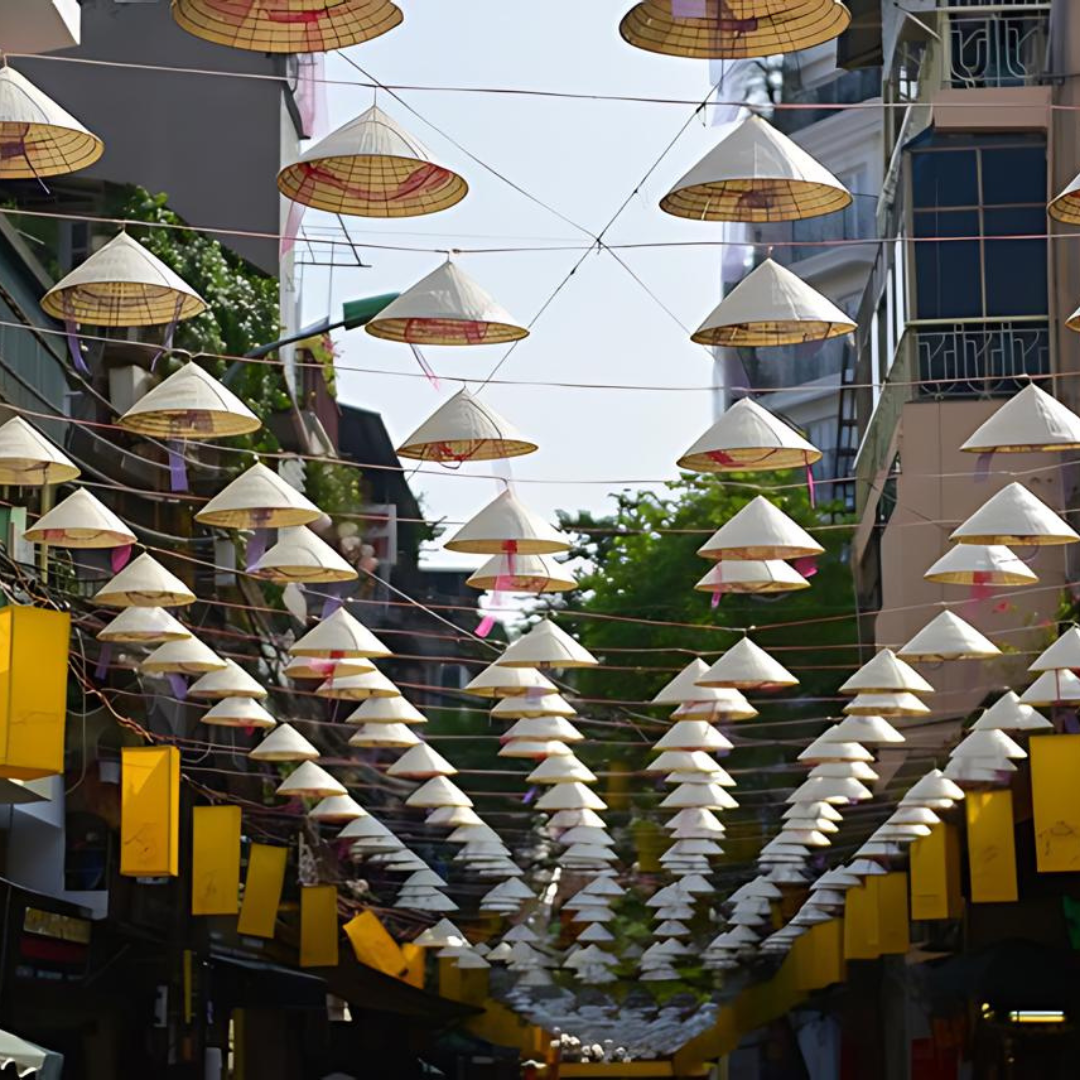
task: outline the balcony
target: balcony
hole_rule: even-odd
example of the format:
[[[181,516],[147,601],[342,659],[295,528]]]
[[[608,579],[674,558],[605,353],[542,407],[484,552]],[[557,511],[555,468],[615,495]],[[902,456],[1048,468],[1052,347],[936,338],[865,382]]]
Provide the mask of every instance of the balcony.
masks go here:
[[[957,89],[996,88],[1041,85],[1047,78],[1047,52],[1049,21],[1049,3],[1013,3],[991,12],[980,9],[977,13],[967,14],[958,9],[948,13],[949,48],[946,58],[947,69],[944,74],[943,85]],[[969,4],[953,3],[955,8],[975,7]]]
[[[937,322],[911,325],[908,334],[915,352],[915,366],[919,383],[917,390],[920,399],[985,398],[1012,396],[1027,384],[1028,377],[1049,375],[1051,366],[1050,327],[1047,317],[994,322]]]

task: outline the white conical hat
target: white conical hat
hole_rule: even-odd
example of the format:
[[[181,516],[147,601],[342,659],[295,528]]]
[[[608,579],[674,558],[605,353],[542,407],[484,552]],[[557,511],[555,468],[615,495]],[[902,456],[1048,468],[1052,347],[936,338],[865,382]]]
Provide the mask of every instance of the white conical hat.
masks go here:
[[[1080,671],[1080,629],[1074,626],[1064,632],[1047,648],[1043,651],[1029,667],[1028,671],[1037,672],[1060,670]]]
[[[437,164],[425,147],[379,107],[374,105],[307,149],[296,162],[283,168],[277,178],[278,189],[289,199],[331,213],[376,218],[402,218],[433,213],[449,208],[463,199],[469,187],[459,175]]]
[[[1000,586],[1021,586],[1035,583],[1039,580],[1036,574],[1005,545],[984,545],[963,543],[955,545],[923,574],[926,580],[944,584]]]
[[[825,549],[786,514],[763,497],[759,495],[741,509],[723,525],[697,552],[703,557],[717,560],[727,558],[759,560],[800,558],[821,554]]]
[[[305,526],[279,528],[277,543],[270,547],[250,568],[249,573],[277,584],[300,583],[330,583],[354,580],[360,575],[336,550]]]
[[[971,730],[996,730],[1027,732],[1045,730],[1053,730],[1053,724],[1029,705],[1022,703],[1019,697],[1011,689],[984,711]]]
[[[563,718],[577,715],[576,710],[559,694],[546,693],[535,697],[519,696],[501,698],[490,711],[491,719],[502,720],[532,718]]]
[[[698,680],[708,671],[709,665],[699,657],[691,661],[652,698],[650,703],[660,705],[679,705],[687,701],[698,700],[697,695],[703,691],[698,685]]]
[[[879,779],[878,774],[864,762],[852,761],[842,762],[824,762],[814,766],[808,774],[810,778],[824,777],[829,778],[838,778],[851,777],[863,781],[871,782]]]
[[[781,816],[786,820],[793,818],[809,816],[819,818],[829,823],[842,822],[842,816],[829,802],[799,802],[790,804]]]
[[[317,748],[288,723],[282,723],[267,734],[258,745],[248,752],[248,756],[256,760],[265,761],[316,761],[320,755]]]
[[[928,694],[933,692],[933,687],[907,663],[899,658],[891,649],[886,648],[881,650],[841,685],[839,691],[844,694],[909,692],[915,694]]]
[[[483,289],[449,260],[404,292],[366,324],[366,332],[383,339],[420,345],[454,345],[505,344],[528,336],[529,330],[520,324]]]
[[[816,802],[824,802],[839,805],[873,799],[872,792],[859,781],[853,778],[815,777],[807,780],[784,800],[789,803]]]
[[[694,773],[700,774],[709,780],[729,786],[734,786],[734,782],[712,757],[702,749],[663,749],[656,759],[644,766],[646,772],[665,772],[673,770],[683,775]],[[696,740],[695,732],[700,729],[695,728],[675,736],[675,743],[682,742],[689,743]],[[653,749],[661,749],[657,744]]]
[[[480,555],[515,554],[551,554],[569,550],[570,545],[563,534],[523,505],[508,488],[461,527],[452,539],[443,546],[448,550]]]
[[[564,742],[554,739],[526,738],[516,738],[508,741],[500,747],[497,756],[505,758],[542,760],[554,756],[566,755],[570,750]]]
[[[96,636],[98,640],[105,642],[152,644],[184,639],[192,636],[190,631],[165,609],[158,607],[129,607],[124,609],[103,628]]]
[[[659,804],[662,809],[678,809],[698,807],[710,809],[734,809],[739,805],[719,784],[683,783],[674,788]]]
[[[597,779],[596,775],[583,764],[573,753],[549,757],[545,759],[529,773],[526,779],[528,783],[555,784],[570,782],[595,783]]]
[[[829,300],[791,272],[771,259],[766,259],[727,294],[692,336],[691,340],[704,345],[732,347],[769,347],[823,340],[849,334],[857,325]],[[766,425],[768,435],[791,443],[795,453],[789,465],[775,465],[771,456],[765,456],[765,469],[782,468],[808,464],[819,459],[822,455],[785,424],[756,406],[768,420],[758,417],[756,425],[746,427],[742,434],[750,434],[759,425]],[[745,398],[734,407],[751,402]],[[703,466],[708,472],[716,467],[707,465]],[[771,440],[761,445],[771,447]],[[813,456],[806,458],[807,448]]]
[[[718,659],[699,680],[700,685],[746,689],[773,687],[784,687],[798,685],[798,679],[762,649],[748,638],[742,638]]]
[[[322,798],[347,794],[345,787],[326,771],[312,761],[304,761],[275,789],[278,796]]]
[[[554,785],[537,800],[536,808],[540,810],[575,810],[586,809],[598,811],[606,809],[607,804],[584,784],[577,782],[568,782]]]
[[[374,696],[368,698],[346,718],[347,722],[357,724],[427,724],[427,718],[402,696]]]
[[[898,656],[907,660],[928,662],[967,659],[984,659],[1000,655],[1001,650],[969,623],[946,609],[937,615],[897,652]]]
[[[95,603],[115,607],[171,607],[188,605],[195,602],[196,597],[181,580],[170,572],[148,553],[142,553],[116,574],[93,598]]]
[[[464,692],[478,696],[489,697],[503,697],[546,694],[557,694],[557,686],[535,668],[510,667],[494,662],[478,674],[464,688]]]
[[[604,847],[614,847],[616,842],[603,827],[587,826],[576,826],[560,834],[557,842],[564,847],[574,844],[586,844]]]
[[[340,840],[367,839],[379,837],[392,837],[390,830],[378,819],[369,814],[361,818],[354,819],[345,825],[336,837]]]
[[[41,300],[41,308],[56,319],[97,326],[133,327],[167,324],[197,316],[207,308],[205,301],[172,270],[145,247],[125,232],[120,232],[50,289]]]
[[[1076,542],[1080,537],[1057,513],[1034,495],[1022,484],[1014,481],[996,493],[950,535],[950,539],[959,543],[982,544],[1053,545]]]
[[[940,769],[933,769],[918,780],[901,799],[900,805],[921,805],[936,809],[947,809],[954,802],[964,799],[965,795],[962,789],[948,779]]]
[[[35,543],[68,548],[110,548],[129,545],[136,541],[135,534],[113,513],[85,488],[79,488],[46,513],[22,535],[25,540]]]
[[[391,655],[391,650],[343,607],[339,607],[295,642],[288,650],[291,656],[330,658],[383,658]]]
[[[682,720],[674,723],[653,746],[654,750],[662,750],[712,751],[733,749],[733,744],[713,726],[705,721]]]
[[[600,923],[593,923],[586,926],[584,930],[576,938],[577,942],[594,943],[607,943],[615,940],[614,935],[609,931]]]
[[[824,736],[820,736],[808,745],[797,757],[798,761],[810,764],[838,761],[858,761],[867,762],[873,760],[873,754],[860,744],[853,742],[844,742],[826,739]]]
[[[257,463],[232,481],[194,515],[201,524],[237,529],[258,528],[279,528],[307,524],[319,518],[322,512],[303,495],[273,471],[261,463]]]
[[[950,753],[950,757],[989,758],[1003,757],[1016,760],[1028,757],[1027,752],[1000,728],[972,730]]]
[[[1070,670],[1055,670],[1042,673],[1023,693],[1020,698],[1022,704],[1036,706],[1048,706],[1059,704],[1080,702],[1080,678]]]
[[[845,742],[856,742],[868,746],[898,744],[906,741],[903,735],[882,717],[875,715],[849,715],[827,730],[820,738]]]
[[[672,714],[672,719],[702,719],[714,721],[737,721],[751,719],[759,715],[758,711],[752,706],[740,690],[729,687],[700,687],[696,692],[704,696],[700,699],[682,703]]]
[[[261,421],[235,394],[195,363],[187,363],[147,393],[120,417],[120,427],[151,437],[208,439],[234,436],[257,431],[261,426]]]
[[[659,205],[668,213],[694,220],[764,222],[801,219],[842,210],[852,202],[852,196],[836,178],[800,146],[754,113],[726,134],[717,145],[675,184]]]
[[[1047,209],[1050,216],[1060,221],[1071,224],[1080,224],[1080,175],[1077,175],[1049,204]]]
[[[413,940],[412,944],[421,947],[443,947],[467,945],[468,941],[463,933],[449,919],[442,919],[432,927],[425,930]]]
[[[887,692],[885,693],[859,693],[844,708],[844,712],[851,715],[864,715],[888,717],[928,715],[931,710],[913,694],[908,692]]]
[[[247,697],[263,700],[268,696],[268,690],[232,660],[226,660],[226,667],[221,670],[208,672],[191,685],[188,690],[189,696],[216,699],[232,697]]]
[[[346,795],[326,796],[308,813],[308,817],[319,822],[343,823],[367,816],[367,813],[351,796]]]
[[[570,722],[559,716],[542,716],[531,718],[522,718],[512,725],[500,739],[503,743],[519,739],[530,739],[553,740],[566,743],[584,741],[584,735]]]
[[[1061,452],[1080,449],[1080,417],[1035,384],[1031,383],[1007,401],[961,445],[961,450],[979,453],[1004,452]]]
[[[331,678],[318,687],[316,694],[321,697],[344,700],[362,700],[372,697],[393,697],[400,696],[401,692],[383,673],[376,669],[359,675],[344,676],[340,678]]]
[[[369,660],[361,658],[337,659],[325,659],[302,657],[291,658],[284,668],[282,673],[290,680],[325,680],[367,673],[375,670],[374,664]]]
[[[781,560],[736,560],[719,560],[695,585],[696,590],[717,593],[761,594],[785,592],[809,588],[812,583],[789,564]]]
[[[577,587],[577,582],[573,574],[550,556],[540,555],[510,555],[504,554],[491,557],[474,573],[467,579],[466,584],[473,588],[504,592],[541,593],[569,591]]]
[[[375,748],[406,748],[418,745],[420,740],[405,723],[380,723],[361,724],[349,740],[349,745],[356,747]],[[401,700],[399,699],[382,699],[386,700]]]
[[[510,644],[496,662],[498,666],[533,668],[564,668],[597,666],[598,660],[576,640],[559,627],[552,619],[544,619],[537,623],[525,634]]]
[[[185,638],[168,641],[160,645],[143,660],[140,666],[141,671],[146,674],[195,674],[223,670],[227,667],[228,661],[222,658],[197,638],[189,635]]]
[[[73,173],[92,165],[103,153],[104,143],[20,73],[5,64],[0,70],[0,180],[32,179]]]
[[[272,728],[276,726],[276,720],[257,702],[250,698],[239,697],[235,698],[225,698],[218,701],[200,718],[203,723],[221,726],[252,728]]]
[[[16,416],[0,426],[0,485],[37,486],[67,482],[79,476],[81,471],[71,460],[23,418]],[[0,68],[0,79],[10,69]],[[0,176],[5,162],[0,155]],[[2,103],[2,84],[0,84],[0,103]],[[0,122],[0,133],[4,127]],[[0,134],[0,145],[4,137]]]
[[[425,743],[420,743],[410,749],[387,768],[386,775],[411,779],[428,779],[434,776],[448,776],[457,774],[458,770],[432,747]]]
[[[462,790],[443,776],[434,776],[419,787],[406,799],[405,805],[412,807],[427,808],[452,807],[473,807],[473,802]]]
[[[409,436],[397,450],[398,457],[445,462],[482,461],[503,459],[531,453],[539,449],[538,445],[524,438],[501,416],[463,388],[442,405]]]

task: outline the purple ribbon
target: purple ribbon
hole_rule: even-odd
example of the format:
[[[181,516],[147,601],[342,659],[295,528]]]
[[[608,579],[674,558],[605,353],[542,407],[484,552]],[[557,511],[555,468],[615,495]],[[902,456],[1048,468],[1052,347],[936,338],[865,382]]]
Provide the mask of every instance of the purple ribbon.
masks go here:
[[[176,673],[171,673],[167,675],[167,680],[173,695],[177,699],[182,701],[187,699],[187,680],[183,675]]]
[[[671,0],[671,11],[673,18],[707,18],[707,5],[706,0]]]
[[[151,360],[150,369],[153,373],[160,358],[172,349],[174,336],[180,317],[184,300],[183,294],[179,294],[175,302],[173,316],[166,328],[162,346]]]
[[[186,463],[183,453],[183,442],[179,440],[170,440],[166,443],[170,481],[170,490],[174,492],[181,492],[189,490],[189,484]]]
[[[344,600],[342,594],[343,583],[335,583],[328,586],[321,613],[321,619],[325,619],[329,617],[344,604]]]
[[[107,642],[102,645],[99,654],[98,662],[94,674],[95,678],[100,681],[106,677],[110,665],[112,654],[112,644]]]
[[[89,375],[90,371],[82,354],[82,350],[77,330],[77,325],[74,319],[65,317],[66,337],[70,356],[76,369],[85,375]]]
[[[269,541],[270,530],[266,528],[255,528],[248,543],[246,551],[246,569],[250,571],[266,551]]]
[[[110,559],[112,570],[114,574],[119,573],[130,560],[132,552],[132,544],[127,544],[116,547],[112,549]]]
[[[988,479],[993,455],[993,451],[978,454],[973,479],[975,483],[985,483]]]
[[[525,793],[522,800],[524,805],[529,805],[535,798],[538,792],[538,787],[534,785],[529,788]]]

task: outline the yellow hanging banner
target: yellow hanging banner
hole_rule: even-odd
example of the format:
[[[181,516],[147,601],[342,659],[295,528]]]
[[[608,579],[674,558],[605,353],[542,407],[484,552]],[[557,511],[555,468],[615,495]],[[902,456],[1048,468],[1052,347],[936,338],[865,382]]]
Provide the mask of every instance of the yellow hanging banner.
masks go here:
[[[1037,870],[1041,872],[1076,872],[1080,867],[1080,735],[1052,735],[1031,738],[1029,745]]]
[[[963,908],[960,877],[960,861],[959,838],[955,827],[944,822],[934,826],[929,836],[921,837],[910,845],[910,882],[911,918],[915,920],[955,919],[961,916]]]
[[[8,606],[0,610],[0,778],[32,779],[61,774],[64,769],[64,752],[70,632],[70,614],[26,606]]]
[[[339,961],[338,944],[339,938],[337,912],[337,889],[335,885],[302,886],[300,900],[301,929],[300,946],[300,967],[335,967]]]
[[[407,966],[407,970],[403,978],[405,982],[414,987],[422,989],[424,984],[426,950],[422,947],[409,942],[401,946],[402,954]]]
[[[240,935],[272,939],[275,933],[276,920],[283,888],[287,862],[288,848],[262,844],[251,844],[248,857],[248,867],[237,930]]]
[[[866,877],[862,885],[846,890],[843,926],[843,955],[845,960],[857,960],[876,959],[880,954],[878,921],[879,917],[876,887],[873,883],[877,880],[876,876]]]
[[[375,914],[369,911],[361,911],[344,925],[344,930],[352,946],[357,962],[397,978],[403,978],[408,972],[409,966],[398,945]]]
[[[965,798],[969,867],[971,883],[971,901],[976,903],[1015,902],[1018,898],[1012,794],[1009,789],[981,792],[969,792]]]
[[[844,928],[842,919],[834,918],[827,922],[818,924],[812,927],[807,936],[812,938],[811,960],[804,971],[799,988],[806,990],[821,989],[839,982],[843,982],[846,976],[846,969],[844,959]]]
[[[178,875],[180,773],[180,753],[175,747],[123,747],[121,751],[121,858],[120,873],[125,876],[144,877],[174,876]]]
[[[900,872],[894,872],[872,878],[878,909],[878,947],[880,955],[903,955],[909,949],[908,874]]]
[[[206,806],[193,808],[192,825],[192,856],[191,867],[193,915],[236,915],[239,909],[239,889],[241,846],[241,809],[237,806]]]

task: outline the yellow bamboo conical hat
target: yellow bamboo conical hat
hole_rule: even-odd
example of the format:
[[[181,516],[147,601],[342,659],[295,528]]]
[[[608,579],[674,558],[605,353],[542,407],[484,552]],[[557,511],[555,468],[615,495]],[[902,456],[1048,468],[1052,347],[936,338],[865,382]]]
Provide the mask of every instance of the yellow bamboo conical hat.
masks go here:
[[[114,617],[96,636],[98,640],[105,642],[154,644],[184,639],[192,636],[190,631],[165,609],[160,607],[127,607]]]
[[[170,375],[136,402],[119,420],[120,426],[131,431],[157,438],[216,438],[234,436],[257,431],[261,426],[261,421],[235,394],[195,363],[188,363]]]
[[[268,729],[276,727],[276,720],[254,699],[243,697],[219,699],[201,718],[202,722],[210,725],[247,728]]]
[[[696,590],[716,593],[769,594],[810,588],[811,582],[783,560],[720,560],[695,585]]]
[[[520,739],[529,739],[552,740],[567,743],[584,741],[584,736],[572,723],[560,716],[549,715],[537,717],[527,717],[519,719],[500,737],[500,742],[505,743]]]
[[[172,13],[177,24],[190,33],[211,42],[249,51],[288,54],[334,51],[365,42],[390,31],[403,21],[403,13],[391,0],[172,0]]]
[[[404,442],[397,450],[398,457],[445,462],[480,461],[495,460],[528,454],[538,450],[538,445],[524,438],[501,416],[463,388],[432,413]]]
[[[456,775],[458,771],[449,761],[428,744],[422,742],[409,750],[387,768],[386,775],[411,779],[428,779],[435,776],[447,776]]]
[[[41,302],[42,310],[58,319],[99,326],[132,327],[168,324],[196,316],[206,309],[206,302],[173,271],[141,244],[125,232],[121,232],[72,271],[46,293]]]
[[[187,690],[190,697],[218,700],[231,697],[247,697],[263,700],[269,695],[267,689],[233,661],[227,659],[225,669],[207,672]]]
[[[21,74],[5,64],[0,71],[0,180],[35,179],[72,173],[92,165],[101,155],[105,147],[101,140]]]
[[[825,340],[851,333],[857,326],[841,309],[790,271],[770,259],[766,259],[732,289],[692,335],[691,340],[704,345],[735,347],[767,347]]]
[[[473,807],[473,802],[465,792],[443,776],[434,776],[423,784],[405,800],[405,806],[424,808],[455,807]]]
[[[222,658],[197,638],[189,635],[185,638],[165,642],[147,656],[140,666],[142,671],[147,674],[200,674],[226,669],[228,661]]]
[[[511,553],[518,555],[535,554],[551,554],[569,550],[570,545],[562,533],[521,503],[510,490],[506,490],[462,526],[451,540],[444,545],[447,550],[473,554],[492,555]]]
[[[750,639],[744,637],[724,653],[698,680],[699,685],[707,687],[726,687],[740,690],[771,687],[784,687],[798,685],[798,679]]]
[[[492,663],[472,679],[464,688],[464,692],[484,697],[497,698],[516,696],[555,694],[558,689],[544,674],[532,667],[516,667],[506,666],[499,663]]]
[[[143,553],[129,563],[94,595],[95,603],[116,607],[172,607],[189,605],[195,602],[196,596],[183,582],[149,554]]]
[[[349,745],[364,748],[407,748],[419,744],[421,739],[412,732],[410,727],[403,723],[363,723],[349,739]]]
[[[976,453],[1059,452],[1080,449],[1080,417],[1052,396],[1032,383],[1008,400],[961,445],[962,450]]]
[[[465,197],[469,187],[462,177],[437,163],[427,149],[378,106],[373,106],[306,150],[296,162],[283,168],[277,179],[279,190],[289,199],[330,213],[377,218],[401,218],[434,213],[451,207]]]
[[[906,716],[921,716],[929,714],[931,710],[912,693],[858,693],[843,710],[846,714],[889,717]]]
[[[341,824],[368,816],[366,810],[349,795],[325,796],[308,814],[309,818],[316,821]]]
[[[886,648],[881,650],[850,677],[839,687],[839,692],[845,694],[884,693],[899,693],[928,694],[933,692],[933,687],[913,668],[890,649]]]
[[[330,658],[341,657],[366,658],[383,658],[391,655],[391,650],[357,619],[342,607],[337,609],[300,638],[288,649],[291,656],[299,656]]]
[[[288,678],[294,680],[318,680],[337,679],[347,676],[363,674],[374,670],[374,665],[371,661],[361,658],[335,659],[326,659],[302,657],[297,657],[290,660],[283,669],[283,674]]]
[[[1006,546],[997,544],[985,545],[963,543],[955,545],[923,574],[926,580],[943,584],[1000,586],[1022,586],[1036,583],[1039,579],[1033,571]]]
[[[1050,216],[1060,221],[1070,224],[1080,224],[1080,175],[1077,175],[1049,204],[1047,209]]]
[[[249,751],[248,756],[255,760],[276,762],[309,761],[317,760],[320,755],[316,747],[287,722],[277,726],[264,737],[261,742]]]
[[[20,417],[13,417],[0,427],[0,484],[27,486],[37,486],[63,483],[74,479],[80,475],[80,469],[30,424]]]
[[[825,549],[818,543],[790,517],[763,497],[759,495],[737,512],[697,551],[700,556],[713,559],[789,560],[821,554]]]
[[[795,220],[843,210],[853,199],[842,183],[791,139],[754,114],[733,129],[661,199],[660,208],[673,215],[696,220],[760,222]]]
[[[484,290],[453,263],[448,261],[400,295],[365,326],[366,332],[383,339],[420,345],[443,345],[460,346],[507,343],[526,337],[530,331],[521,325]]]
[[[427,723],[427,718],[402,696],[369,697],[346,718],[346,722],[357,724],[392,724],[414,725]]]
[[[679,467],[701,472],[746,471],[768,471],[807,466],[820,460],[823,454],[789,425],[750,398],[742,398],[729,408],[678,460]]]
[[[376,669],[362,674],[329,679],[316,689],[316,694],[321,697],[344,700],[364,700],[371,697],[393,697],[400,696],[400,691],[387,677]]]
[[[568,591],[576,588],[577,582],[572,574],[552,558],[542,555],[497,555],[492,557],[467,579],[466,584],[473,588],[497,591],[529,593],[547,593]]]
[[[135,543],[136,537],[123,522],[86,489],[80,488],[45,514],[31,527],[24,531],[24,539],[34,543],[71,548],[111,548]]]
[[[552,619],[544,619],[537,623],[525,634],[510,644],[496,662],[498,666],[525,668],[564,668],[597,666],[598,660],[575,639],[565,632]]]
[[[966,659],[985,659],[1000,655],[1001,651],[996,645],[969,623],[947,609],[937,615],[897,652],[897,656],[906,660],[930,662]]]
[[[989,499],[950,535],[950,539],[961,544],[1043,546],[1065,544],[1080,541],[1080,536],[1052,509],[1034,495],[1021,483],[1013,482],[1000,490]]]
[[[275,583],[303,582],[308,584],[342,582],[357,579],[359,573],[330,545],[305,526],[292,526],[278,529],[278,542],[268,549],[250,568],[249,573]]]
[[[703,719],[713,721],[734,722],[751,719],[760,714],[739,690],[729,687],[699,687],[696,692],[697,698],[679,705],[672,714],[672,720],[693,719]]]
[[[283,797],[298,797],[323,798],[347,794],[346,788],[324,769],[313,761],[304,761],[276,788],[276,794]]]
[[[559,693],[545,693],[536,696],[522,695],[509,696],[500,699],[490,711],[490,716],[495,720],[503,720],[529,718],[563,718],[577,715],[576,710]]]
[[[234,529],[257,528],[279,528],[307,524],[318,519],[321,515],[319,508],[277,474],[261,463],[257,463],[229,483],[194,516],[202,524]]]

